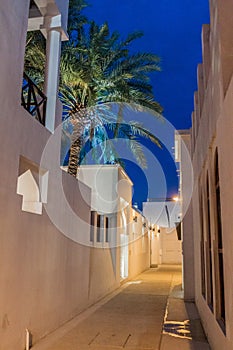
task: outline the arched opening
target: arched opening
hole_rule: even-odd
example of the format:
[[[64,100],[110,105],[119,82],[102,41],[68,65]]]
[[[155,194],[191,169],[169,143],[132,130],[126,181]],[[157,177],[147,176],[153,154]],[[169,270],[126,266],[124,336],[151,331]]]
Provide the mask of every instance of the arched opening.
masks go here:
[[[215,179],[215,212],[216,234],[216,238],[217,242],[216,247],[217,251],[216,258],[216,275],[217,273],[216,280],[216,312],[217,312],[216,316],[218,321],[223,328],[225,328],[225,299],[224,292],[225,294],[224,271],[224,264],[223,245],[222,230],[221,207],[221,197],[220,188],[219,173],[219,169],[218,150],[216,150],[215,157],[214,167]]]
[[[213,277],[212,270],[213,266],[212,255],[212,247],[211,230],[210,209],[210,194],[209,177],[207,172],[206,181],[206,258],[207,278],[207,302],[210,308],[213,310]]]
[[[201,289],[203,297],[206,298],[206,283],[205,264],[205,247],[204,228],[204,223],[203,216],[204,212],[203,201],[203,196],[202,189],[201,185],[199,185],[200,191],[199,205],[200,225],[200,250],[201,270]]]

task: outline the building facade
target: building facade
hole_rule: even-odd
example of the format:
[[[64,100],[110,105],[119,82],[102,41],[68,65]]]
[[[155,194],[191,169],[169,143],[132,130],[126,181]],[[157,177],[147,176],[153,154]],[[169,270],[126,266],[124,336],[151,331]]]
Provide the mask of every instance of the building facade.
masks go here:
[[[232,230],[233,218],[232,214],[233,202],[232,190],[233,186],[233,159],[232,155],[233,141],[232,135],[233,125],[233,32],[232,20],[233,5],[232,1],[210,0],[210,25],[204,25],[202,35],[203,63],[198,66],[198,90],[194,95],[194,111],[192,115],[192,130],[175,135],[179,145],[185,144],[190,150],[190,156],[192,161],[193,179],[189,176],[189,183],[187,173],[191,173],[185,157],[178,159],[181,163],[181,192],[183,201],[187,200],[187,192],[193,191],[191,204],[183,219],[183,236],[190,240],[186,244],[186,265],[189,270],[189,259],[194,265],[195,287],[195,300],[212,350],[224,349],[228,350],[233,349],[233,283],[232,274],[233,256],[232,252],[233,242]],[[185,281],[189,282],[188,274]]]
[[[32,345],[108,293],[119,287],[121,282],[120,269],[120,248],[116,246],[111,249],[107,247],[95,248],[90,241],[90,234],[93,196],[92,187],[74,178],[60,168],[61,129],[57,127],[61,121],[62,107],[57,97],[61,40],[68,40],[66,32],[68,8],[68,0],[7,0],[0,3],[0,48],[1,52],[0,71],[0,93],[1,107],[0,134],[2,145],[0,156],[1,171],[0,176],[0,316],[1,320],[0,339],[0,350],[25,349],[29,334]],[[46,59],[44,92],[40,91],[32,81],[24,75],[24,60],[27,30],[38,30],[42,32],[46,39]],[[149,251],[145,235],[141,235],[138,239],[127,245],[128,252],[135,249],[135,255],[140,255],[141,261],[136,270],[131,271],[133,253],[128,253],[128,277],[134,275],[147,267]],[[108,227],[105,218],[105,224],[101,226],[101,230]]]
[[[151,254],[150,263],[151,267],[156,267],[162,264],[182,264],[182,241],[179,235],[178,228],[180,223],[181,217],[181,209],[179,200],[175,201],[175,200],[171,198],[169,199],[163,199],[157,200],[153,199],[148,199],[147,202],[143,202],[143,213],[147,219],[149,223],[150,232],[151,250]]]
[[[149,267],[149,250],[148,222],[141,212],[132,206],[132,189],[133,183],[120,165],[81,165],[77,175],[79,180],[91,188],[92,192],[90,207],[91,207],[91,219],[90,242],[91,246],[99,248],[109,248],[111,253],[112,262],[121,281],[127,278],[132,278],[142,271]]]

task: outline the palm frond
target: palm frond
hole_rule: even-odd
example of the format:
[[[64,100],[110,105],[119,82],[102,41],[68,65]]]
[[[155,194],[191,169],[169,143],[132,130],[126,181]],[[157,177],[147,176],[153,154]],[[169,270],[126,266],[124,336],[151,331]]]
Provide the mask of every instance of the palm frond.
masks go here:
[[[139,31],[131,33],[122,41],[119,32],[110,33],[109,27],[107,23],[100,25],[87,19],[82,11],[89,4],[84,0],[70,0],[69,22],[70,40],[62,44],[60,67],[59,97],[63,103],[66,135],[72,142],[80,136],[82,143],[89,142],[94,156],[105,162],[115,162],[119,157],[114,149],[113,142],[109,142],[110,134],[113,139],[120,137],[126,142],[140,165],[146,167],[146,162],[142,147],[138,141],[138,137],[146,137],[159,146],[161,146],[158,139],[148,130],[139,123],[132,121],[126,124],[124,120],[125,113],[132,112],[147,112],[162,120],[162,108],[159,103],[155,101],[150,76],[152,72],[160,71],[160,58],[152,53],[142,52],[131,54],[129,47],[133,41],[142,37],[143,33]],[[36,34],[28,34],[25,67],[30,76],[37,79],[42,88],[43,85],[44,65],[40,62],[45,62],[45,40]]]
[[[141,145],[139,142],[134,139],[127,139],[126,141],[128,145],[128,146],[136,160],[139,165],[143,168],[147,168],[147,163],[146,158]]]
[[[135,136],[137,135],[148,139],[155,144],[160,148],[162,148],[162,145],[159,139],[152,133],[149,130],[142,126],[143,125],[135,121],[130,121],[129,124],[132,132]]]

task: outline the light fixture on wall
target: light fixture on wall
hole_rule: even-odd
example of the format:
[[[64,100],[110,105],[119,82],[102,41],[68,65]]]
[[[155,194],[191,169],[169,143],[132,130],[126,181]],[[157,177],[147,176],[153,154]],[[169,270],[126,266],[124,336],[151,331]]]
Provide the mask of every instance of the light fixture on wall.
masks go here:
[[[134,222],[137,222],[137,216],[134,216],[133,219]]]

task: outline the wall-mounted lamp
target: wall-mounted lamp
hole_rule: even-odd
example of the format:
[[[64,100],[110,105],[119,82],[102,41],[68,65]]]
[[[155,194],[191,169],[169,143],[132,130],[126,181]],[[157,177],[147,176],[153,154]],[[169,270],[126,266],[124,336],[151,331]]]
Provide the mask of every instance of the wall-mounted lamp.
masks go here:
[[[137,216],[135,216],[134,218],[133,216],[133,221],[136,222],[137,222]]]

